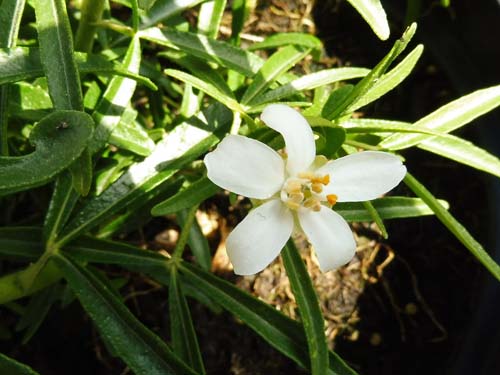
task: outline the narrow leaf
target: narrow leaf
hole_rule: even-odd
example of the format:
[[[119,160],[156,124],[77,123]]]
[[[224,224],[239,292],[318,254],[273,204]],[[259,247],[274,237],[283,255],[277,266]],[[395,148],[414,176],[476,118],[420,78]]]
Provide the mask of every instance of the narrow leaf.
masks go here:
[[[436,154],[442,156],[471,167],[480,170],[490,173],[495,176],[500,177],[500,161],[497,157],[478,147],[468,141],[461,138],[450,135],[423,140],[418,146],[419,148]]]
[[[152,28],[140,31],[137,35],[142,38],[158,44],[177,49],[205,60],[215,62],[223,66],[234,70],[246,76],[252,76],[257,73],[264,61],[256,55],[224,42],[211,39],[203,35],[168,29]]]
[[[45,218],[43,230],[43,237],[47,248],[51,247],[55,241],[60,230],[66,224],[79,197],[72,185],[72,177],[67,171],[58,177],[55,184],[53,193]]]
[[[206,238],[203,234],[200,228],[197,220],[195,216],[191,225],[189,231],[187,242],[196,260],[200,267],[206,271],[209,271],[211,267],[211,257],[210,248],[208,242]],[[182,210],[177,214],[179,222],[183,230],[184,230],[187,219],[187,210]],[[197,205],[193,205],[193,207],[197,207]]]
[[[17,375],[39,375],[39,374],[26,365],[16,361],[13,359],[1,353],[0,354],[0,374]]]
[[[283,48],[279,50],[269,57],[258,72],[251,84],[247,88],[243,95],[241,102],[243,104],[251,104],[254,99],[275,81],[277,77],[287,71],[299,61],[303,59],[308,54],[309,50],[291,45]]]
[[[54,258],[57,265],[85,309],[96,325],[102,336],[112,347],[115,352],[135,373],[156,375],[175,374],[196,374],[173,354],[164,342],[147,328],[138,320],[131,313],[126,307],[107,286],[100,281],[93,273],[70,258],[66,255],[57,254]]]
[[[469,123],[478,117],[490,111],[500,105],[500,85],[479,90],[451,102],[440,108],[416,122],[416,126],[423,127],[440,132],[447,133],[457,129]],[[386,139],[379,144],[386,149],[397,150],[407,148],[417,144],[428,137],[424,135],[411,134],[401,135],[397,134]]]
[[[388,54],[376,65],[374,69],[359,82],[343,100],[338,106],[336,110],[331,114],[331,118],[338,118],[353,111],[351,107],[355,105],[359,98],[365,95],[371,89],[375,86],[381,77],[387,70],[392,63],[406,48],[416,31],[416,24],[414,23],[406,29],[401,38],[396,41]]]
[[[142,126],[138,124],[135,120],[138,112],[128,107],[127,107],[123,113],[118,124],[111,133],[108,139],[109,143],[123,149],[128,150],[142,156],[149,156],[154,149],[155,145]]]
[[[66,9],[65,1],[61,0],[37,0],[33,2],[35,9],[41,60],[48,81],[49,93],[56,109],[64,110],[83,110],[83,99],[80,84],[80,80],[74,56],[72,33]]]
[[[154,25],[174,15],[182,12],[201,3],[204,0],[156,0],[153,5],[148,11],[148,12],[141,17],[141,28],[146,28]]]
[[[169,301],[170,323],[173,349],[175,353],[195,370],[197,374],[205,374],[205,371],[196,335],[187,303],[178,279],[178,274],[176,270],[172,270],[170,275],[169,296]]]
[[[404,179],[405,184],[431,208],[437,217],[448,229],[472,254],[480,262],[485,266],[496,279],[500,281],[500,267],[490,256],[484,249],[471,235],[466,228],[461,225],[437,200],[419,181],[414,178],[411,174],[408,173]]]
[[[370,72],[368,69],[360,68],[338,68],[328,69],[305,75],[277,88],[267,92],[254,100],[252,106],[260,105],[264,103],[273,102],[307,90],[311,90],[322,86],[341,81],[363,77]]]
[[[252,51],[256,50],[265,49],[269,49],[286,46],[293,45],[300,46],[311,49],[316,50],[321,50],[323,47],[322,41],[315,36],[310,34],[294,32],[290,32],[288,33],[276,33],[271,35],[267,37],[261,42],[255,43],[248,47],[248,50]]]
[[[17,0],[6,3],[3,3],[0,9],[0,31],[0,48],[10,48],[15,46],[21,20],[25,5],[25,0]],[[9,154],[7,137],[8,139],[8,117],[7,108],[9,100],[9,86],[5,85],[5,86],[0,87],[0,155],[5,156]]]
[[[368,201],[364,202],[363,201],[363,205],[370,215],[371,216],[371,220],[376,223],[376,224],[380,230],[383,238],[387,239],[388,238],[388,234],[382,218],[375,207],[372,202]]]
[[[219,29],[223,14],[226,6],[227,0],[210,0],[204,2],[201,4],[198,19],[198,32],[207,36],[216,40]]]
[[[412,52],[407,55],[403,61],[402,61],[395,67],[387,73],[381,76],[378,80],[365,94],[361,96],[349,106],[349,111],[354,111],[376,100],[399,85],[412,71],[423,51],[423,45],[418,45]]]
[[[298,306],[302,322],[307,339],[311,364],[311,373],[314,375],[326,374],[328,366],[328,349],[324,329],[325,324],[316,294],[309,275],[300,255],[292,240],[289,240],[281,254],[294,296]]]
[[[2,227],[0,230],[0,254],[2,258],[31,262],[37,259],[44,252],[44,245],[42,239],[42,232],[41,228],[35,227]]]
[[[157,144],[154,151],[143,161],[132,165],[122,176],[100,195],[88,200],[82,208],[80,212],[67,226],[64,230],[64,235],[60,236],[59,244],[64,243],[107,219],[112,215],[136,202],[169,179],[184,165],[194,160],[212,146],[218,142],[219,138],[211,132],[224,132],[231,120],[231,114],[221,106],[217,105],[209,108],[205,113],[200,113],[199,117],[206,116],[207,124],[198,118],[194,127],[187,122],[179,125]]]
[[[23,80],[30,80],[44,75],[43,67],[40,58],[40,49],[35,47],[16,47],[14,48],[0,49],[0,84],[11,83]],[[109,61],[105,56],[76,52],[74,56],[77,67],[80,74],[85,74],[90,73],[108,75],[117,75],[133,79],[153,90],[157,89],[156,85],[149,79],[126,69],[122,64],[114,61]]]
[[[424,201],[418,198],[400,197],[385,197],[370,201],[377,211],[381,218],[385,220],[389,219],[417,217],[429,215],[433,215],[434,211],[430,209]],[[346,220],[350,222],[367,222],[372,220],[372,217],[364,205],[360,202],[356,202],[342,203],[335,204],[335,211],[341,215]],[[438,200],[439,204],[445,209],[449,208],[448,202],[442,200]]]
[[[136,87],[136,82],[131,79],[120,77],[113,77],[109,83],[104,93],[102,98],[93,114],[96,125],[96,130],[93,138],[89,146],[91,154],[93,154],[103,147],[108,140],[110,134],[118,124],[131,99]],[[141,61],[141,53],[140,40],[134,37],[131,41],[126,53],[123,64],[126,69],[134,73],[138,73]]]
[[[218,101],[225,105],[230,109],[237,112],[243,113],[244,111],[243,107],[234,99],[230,97],[218,90],[215,86],[200,79],[194,76],[179,70],[171,69],[167,69],[163,72],[168,75],[178,79],[186,83],[190,84],[194,87],[204,92]]]
[[[160,216],[178,212],[181,210],[197,205],[210,197],[220,190],[217,186],[210,181],[207,177],[203,177],[192,183],[178,193],[152,208],[151,214],[154,216]]]
[[[382,40],[385,40],[389,38],[390,32],[389,25],[387,20],[387,16],[381,4],[380,0],[348,0],[349,3],[356,9],[369,25],[377,36]]]
[[[272,307],[241,290],[232,284],[187,263],[182,262],[180,266],[180,272],[186,276],[185,281],[196,285],[198,290],[206,294],[244,322],[271,345],[306,369],[311,365],[307,349],[307,342],[302,326],[284,315]],[[334,353],[330,351],[328,375],[352,375],[356,374],[343,360]]]

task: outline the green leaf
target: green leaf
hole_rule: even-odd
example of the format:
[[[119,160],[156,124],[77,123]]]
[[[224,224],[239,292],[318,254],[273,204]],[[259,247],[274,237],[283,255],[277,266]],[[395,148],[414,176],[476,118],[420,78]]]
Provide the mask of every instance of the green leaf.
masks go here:
[[[154,25],[174,15],[182,12],[201,3],[204,0],[185,0],[181,1],[163,0],[156,0],[153,6],[149,10],[146,14],[141,17],[141,28],[146,28]]]
[[[89,192],[91,187],[92,181],[93,172],[92,165],[92,158],[90,152],[86,147],[83,151],[79,158],[78,158],[68,167],[71,173],[72,179],[72,185],[74,189],[78,194],[82,196],[86,196]]]
[[[398,197],[385,197],[370,201],[382,219],[409,218],[435,214],[424,201],[418,198]],[[372,221],[372,217],[364,205],[360,202],[351,202],[347,203],[341,202],[334,206],[335,211],[341,215],[346,220],[350,222],[367,222]],[[442,200],[438,200],[439,204],[446,210],[450,207],[447,202]]]
[[[306,369],[311,365],[307,349],[307,342],[302,326],[284,315],[272,307],[241,290],[232,284],[185,262],[181,262],[179,270],[184,274],[186,282],[196,285],[197,289],[211,298],[244,322],[271,345]],[[335,353],[329,352],[329,369],[327,373],[331,375],[353,375],[357,374]]]
[[[214,184],[207,177],[203,177],[198,180],[190,184],[178,193],[152,208],[151,214],[154,216],[161,216],[175,213],[198,204],[212,196],[220,190],[220,188]]]
[[[5,47],[9,48],[15,46],[21,20],[25,5],[25,0],[17,0],[6,3],[4,2],[0,8],[0,30],[0,47]],[[0,87],[0,155],[5,156],[9,155],[8,144],[8,120],[7,107],[9,100],[9,87],[8,85]]]
[[[230,98],[234,99],[234,94],[233,92],[219,72],[211,67],[205,62],[196,57],[184,54],[177,51],[168,51],[157,54],[160,56],[164,56],[179,65],[187,69],[196,77],[214,86],[218,90]]]
[[[399,85],[411,72],[419,59],[423,51],[423,45],[418,45],[412,52],[407,55],[403,61],[402,61],[395,67],[387,73],[382,75],[378,80],[367,92],[352,103],[349,107],[350,112],[354,111],[376,100]]]
[[[218,33],[223,14],[226,6],[227,0],[210,0],[202,3],[199,11],[197,28],[198,32],[207,36],[216,40]]]
[[[203,60],[215,62],[227,68],[233,69],[242,74],[250,77],[256,74],[263,64],[263,60],[256,55],[222,41],[214,40],[203,35],[169,29],[150,28],[145,30],[140,31],[137,35],[142,38],[161,45],[177,49],[189,54],[200,58]]]
[[[80,84],[80,80],[74,56],[72,33],[66,9],[65,1],[61,0],[33,0],[35,10],[41,61],[48,81],[49,93],[55,108],[61,110],[83,110],[83,99]]]
[[[108,140],[110,134],[118,124],[131,99],[136,87],[136,82],[130,79],[116,76],[112,78],[105,91],[102,98],[93,114],[96,125],[96,130],[93,138],[89,146],[91,154],[93,154],[103,147]],[[141,50],[139,38],[134,37],[131,41],[126,53],[123,64],[127,70],[138,73],[141,61]]]
[[[16,157],[0,157],[0,174],[2,178],[0,184],[0,195],[11,193],[27,189],[47,183],[79,157],[86,146],[88,140],[92,134],[93,124],[92,118],[85,113],[77,111],[57,111],[43,118],[33,129],[30,134],[30,142],[35,145],[35,151],[28,155]]]
[[[344,128],[348,134],[366,133],[364,134],[382,133],[380,134],[387,133],[385,134],[394,133],[418,133],[439,136],[444,136],[444,133],[437,132],[424,127],[416,126],[410,123],[404,122],[381,119],[359,118],[349,118],[351,119],[342,120],[335,123]]]
[[[15,45],[20,26],[21,20],[25,5],[25,0],[14,0],[16,1],[3,2],[0,8],[0,25],[3,25],[0,29],[0,47],[5,47],[9,48]]]
[[[48,114],[52,111],[52,104],[48,92],[43,88],[35,84],[31,84],[26,82],[19,82],[9,86],[9,95],[8,112],[9,116],[31,121],[38,121]]]
[[[39,374],[26,365],[16,361],[13,359],[1,353],[0,354],[0,373],[4,374],[13,375],[39,375]]]
[[[128,106],[123,113],[118,124],[111,133],[108,139],[109,143],[118,147],[132,152],[142,156],[149,156],[154,149],[155,145],[142,126],[138,124],[135,120],[138,112],[129,107]]]
[[[489,255],[484,249],[458,221],[451,215],[425,187],[408,172],[404,180],[405,184],[431,208],[437,217],[448,229],[477,259],[480,262],[485,266],[496,279],[500,281],[500,267]]]
[[[451,102],[440,108],[416,122],[415,126],[427,128],[436,131],[447,133],[457,129],[467,124],[476,118],[490,111],[500,105],[500,85],[479,90]],[[415,134],[413,135],[408,134],[402,135],[397,134],[387,138],[379,144],[380,146],[391,150],[398,150],[410,147],[418,144],[423,140],[428,138],[428,136]]]
[[[0,256],[4,259],[11,259],[23,261],[34,261],[44,252],[44,245],[42,239],[42,232],[41,228],[33,227],[2,227],[0,230]]]
[[[187,303],[178,279],[178,275],[177,270],[173,269],[170,274],[169,297],[169,307],[171,332],[173,349],[175,353],[195,370],[197,374],[205,374],[205,371],[196,335]]]
[[[500,178],[500,161],[497,157],[478,147],[466,140],[451,135],[447,135],[424,140],[417,147],[422,149],[450,159],[476,169],[484,171]]]
[[[347,0],[360,14],[365,20],[369,25],[377,36],[382,40],[387,40],[390,35],[390,31],[386,13],[385,12],[380,1],[381,0]]]
[[[256,0],[233,0],[231,4],[231,11],[232,15],[231,24],[231,31],[230,42],[235,45],[240,45],[240,35],[243,30],[245,24],[256,5]]]
[[[93,262],[107,264],[114,264],[119,265],[135,272],[141,272],[150,275],[164,285],[169,285],[170,281],[171,260],[157,252],[138,248],[122,243],[88,237],[81,237],[64,247],[63,251],[68,251],[72,257],[83,262]],[[214,311],[221,311],[220,307],[213,302],[210,298],[198,291],[197,286],[186,282],[181,278],[183,289],[186,295],[194,298],[206,305]]]
[[[386,239],[388,238],[388,234],[385,226],[383,222],[383,220],[375,207],[372,202],[368,201],[364,202],[362,202],[364,207],[371,217],[371,220],[376,223],[381,233],[383,238]]]
[[[59,239],[59,245],[94,227],[114,214],[140,200],[175,174],[181,167],[194,160],[220,140],[213,132],[224,132],[230,124],[231,114],[226,110],[222,110],[222,106],[217,105],[211,107],[204,113],[200,113],[200,117],[206,116],[207,123],[197,118],[196,127],[186,122],[179,125],[157,144],[155,150],[144,161],[134,164],[115,182],[99,196],[91,198],[85,203],[77,216],[67,225]]]
[[[375,86],[392,63],[406,48],[416,31],[416,24],[412,23],[404,32],[402,37],[395,42],[390,52],[378,63],[374,69],[359,82],[343,100],[338,106],[336,110],[331,114],[331,118],[338,118],[343,115],[351,113],[359,99],[365,95]]]
[[[72,182],[73,180],[70,174],[67,172],[59,175],[56,181],[52,197],[45,217],[43,231],[43,238],[47,248],[51,247],[55,241],[61,228],[66,224],[79,197],[79,196],[73,188]]]
[[[112,347],[114,351],[135,373],[142,374],[196,374],[185,365],[179,358],[175,356],[163,341],[136,319],[126,307],[106,285],[102,283],[96,275],[67,256],[59,253],[54,258],[57,265],[84,308],[95,323],[104,340]]]
[[[30,80],[44,75],[43,67],[40,58],[40,52],[39,48],[33,47],[17,47],[6,49],[0,49],[0,84],[10,83],[23,80]],[[89,73],[107,75],[117,75],[132,79],[144,85],[153,90],[157,89],[156,85],[149,79],[126,69],[122,64],[114,61],[109,61],[105,56],[75,52],[74,57],[80,74],[87,74]]]
[[[325,324],[316,294],[309,275],[300,255],[292,240],[289,240],[282,252],[282,258],[290,283],[291,288],[298,306],[305,333],[306,334],[311,364],[311,373],[314,375],[326,374],[329,360],[327,343],[325,335]]]
[[[317,155],[318,154],[324,155],[328,159],[332,159],[335,155],[335,154],[345,141],[346,137],[346,133],[344,129],[340,127],[326,126],[316,126],[309,123],[314,127],[314,131],[319,137],[316,142]],[[308,121],[311,118],[307,118]]]
[[[237,112],[244,113],[244,109],[236,100],[220,91],[216,87],[209,83],[205,82],[205,81],[194,76],[179,70],[171,69],[166,69],[164,72],[165,74],[178,79],[193,86],[194,87],[204,92],[218,101],[225,105],[230,109]]]
[[[208,242],[206,238],[203,234],[200,228],[197,220],[195,216],[191,225],[189,229],[189,233],[188,237],[187,242],[200,267],[206,271],[209,271],[211,267],[211,257],[210,248]],[[187,219],[188,219],[186,210],[182,210],[177,214],[179,223],[184,231]],[[193,205],[192,207],[197,207],[197,205]]]
[[[59,280],[61,276],[58,270],[50,260],[42,264],[38,262],[30,265],[26,268],[0,277],[0,304],[4,304],[8,302],[28,296],[53,284]]]
[[[251,106],[257,106],[264,103],[273,102],[278,100],[298,93],[305,90],[311,90],[326,85],[340,81],[362,77],[369,73],[369,69],[359,68],[338,68],[328,69],[305,75],[277,88],[267,92],[255,99]]]
[[[59,285],[56,284],[48,287],[42,290],[31,298],[23,314],[16,327],[17,332],[26,329],[21,342],[25,345],[37,331],[47,315],[51,307],[59,295],[61,290]]]
[[[294,45],[312,49],[315,50],[321,50],[323,47],[322,41],[315,36],[310,34],[295,32],[290,32],[288,33],[276,33],[266,37],[262,42],[255,43],[248,47],[248,50],[252,51],[256,50],[265,49],[270,49],[285,46]]]
[[[253,81],[247,88],[243,95],[241,102],[243,104],[250,104],[268,87],[277,79],[277,77],[286,72],[309,53],[309,49],[305,49],[301,47],[290,45],[279,50],[269,57],[255,76]]]

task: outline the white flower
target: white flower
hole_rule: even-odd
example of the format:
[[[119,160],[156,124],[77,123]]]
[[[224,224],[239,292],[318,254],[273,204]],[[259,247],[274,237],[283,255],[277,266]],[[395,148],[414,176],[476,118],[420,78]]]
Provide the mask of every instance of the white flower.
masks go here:
[[[250,198],[264,200],[263,204],[252,210],[227,238],[226,248],[236,274],[249,275],[259,272],[275,259],[289,238],[295,226],[300,226],[313,246],[323,272],[339,267],[349,262],[355,254],[356,245],[353,235],[346,221],[330,207],[337,202],[349,202],[366,201],[376,198],[397,186],[406,174],[406,169],[398,157],[388,153],[370,151],[360,152],[318,165],[313,133],[308,123],[300,113],[285,105],[273,104],[264,109],[261,118],[266,125],[282,134],[285,141],[287,157],[285,161],[276,151],[259,141],[238,135],[227,135],[213,152],[208,153],[204,159],[210,180],[220,187]]]

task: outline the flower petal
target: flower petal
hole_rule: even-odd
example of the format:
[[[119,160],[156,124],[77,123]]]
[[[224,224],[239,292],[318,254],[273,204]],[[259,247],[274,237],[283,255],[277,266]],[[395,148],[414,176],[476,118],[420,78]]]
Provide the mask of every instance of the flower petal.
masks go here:
[[[300,172],[306,171],[314,160],[316,152],[314,136],[310,126],[304,117],[297,111],[283,104],[273,104],[266,107],[262,113],[261,118],[266,125],[282,134],[285,141],[288,158],[286,169],[291,176],[295,176]]]
[[[329,162],[315,172],[318,174],[330,174],[330,182],[323,190],[323,194],[336,194],[338,202],[352,202],[372,200],[391,190],[399,184],[406,174],[406,168],[398,157],[389,153],[374,151],[365,151],[346,156]]]
[[[251,211],[245,218],[229,235],[226,241],[226,248],[230,260],[233,265],[235,273],[241,275],[251,275],[261,271],[276,258],[292,233],[294,222],[293,217],[289,209],[285,207],[279,199],[274,199]]]
[[[284,182],[285,176],[285,169],[284,162],[278,153],[263,143],[253,139],[237,135],[227,135],[214,151],[207,154],[203,160],[207,168],[207,175],[209,179],[217,185],[232,192],[251,198],[264,199],[269,198],[280,190]]]
[[[313,246],[319,262],[320,269],[324,272],[337,268],[347,263],[353,258],[356,248],[356,244],[351,230],[348,224],[339,214],[324,206],[322,206],[319,212],[305,209],[299,210],[298,214],[300,225]]]

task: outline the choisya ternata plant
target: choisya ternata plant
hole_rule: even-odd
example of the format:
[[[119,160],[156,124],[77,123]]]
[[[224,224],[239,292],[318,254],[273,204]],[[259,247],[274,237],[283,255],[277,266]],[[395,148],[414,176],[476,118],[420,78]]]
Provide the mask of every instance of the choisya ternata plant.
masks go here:
[[[350,261],[356,246],[346,221],[375,221],[385,236],[383,220],[434,214],[498,280],[500,268],[447,210],[447,203],[436,199],[401,163],[399,151],[415,146],[500,177],[500,162],[495,156],[450,133],[500,104],[500,86],[479,90],[450,103],[412,124],[381,119],[357,118],[353,113],[393,89],[410,73],[424,50],[419,44],[396,64],[416,30],[412,24],[374,69],[351,67],[327,69],[299,76],[290,69],[306,57],[321,52],[321,42],[311,34],[274,34],[257,43],[242,47],[240,39],[245,13],[235,0],[232,40],[223,41],[217,36],[226,1],[121,1],[119,6],[108,8],[103,0],[82,0],[80,8],[68,7],[63,0],[19,0],[0,3],[0,185],[1,205],[0,252],[4,273],[0,279],[0,302],[19,317],[19,327],[27,344],[55,303],[67,304],[75,297],[91,318],[110,352],[137,374],[204,374],[205,368],[186,301],[186,295],[208,305],[226,309],[282,353],[313,374],[352,374],[356,373],[326,346],[322,317],[313,287],[293,241],[287,241],[294,228],[306,232],[325,272]],[[280,251],[301,313],[302,323],[290,320],[280,312],[210,273],[211,252],[194,216],[199,204],[219,192],[222,188],[253,198],[254,208],[230,236],[227,245],[236,272],[244,274],[261,271]],[[112,265],[146,275],[168,288],[170,339],[166,341],[139,321],[125,304],[111,275],[101,265]],[[152,250],[140,249],[116,238],[144,226],[152,216],[161,216],[175,212],[182,230],[177,245],[168,257]],[[382,40],[388,37],[387,21],[379,1],[350,0]],[[9,356],[0,355],[0,367],[25,374],[37,373]],[[418,197],[382,196],[402,180]],[[196,6],[197,24],[190,24],[180,16],[181,12]],[[195,264],[182,260],[187,242],[194,256]],[[252,51],[261,49],[270,50],[266,59]],[[255,222],[261,215],[267,220],[264,227]],[[128,22],[115,19],[126,14],[131,14]],[[31,24],[36,24],[36,37],[32,33]]]

